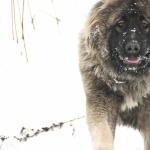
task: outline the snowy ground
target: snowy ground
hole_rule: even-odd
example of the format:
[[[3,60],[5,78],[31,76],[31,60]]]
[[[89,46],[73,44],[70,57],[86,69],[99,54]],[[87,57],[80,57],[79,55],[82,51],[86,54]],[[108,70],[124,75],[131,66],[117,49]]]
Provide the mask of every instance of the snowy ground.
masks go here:
[[[96,0],[71,0],[53,0],[54,4],[49,0],[30,0],[29,2],[32,16],[34,16],[35,31],[33,28],[28,7],[27,1],[25,1],[25,34],[28,57],[29,61],[27,63],[22,40],[21,39],[21,30],[17,6],[17,0],[15,1],[16,9],[16,15],[19,43],[20,44],[16,44],[16,40],[12,41],[11,12],[11,4],[10,0],[1,1],[0,10],[0,16],[1,20],[0,29],[0,38],[1,42],[0,47],[0,92],[1,90],[0,99],[1,100],[0,115],[1,120],[0,127],[0,135],[8,136],[9,138],[2,143],[1,148],[3,150],[11,150],[15,149],[19,150],[34,149],[38,150],[42,149],[47,150],[53,149],[56,150],[63,149],[67,150],[74,149],[83,149],[90,150],[91,146],[84,118],[75,121],[71,123],[66,123],[61,129],[57,129],[46,133],[42,133],[36,137],[30,139],[26,142],[19,142],[12,137],[18,136],[20,131],[23,126],[36,129],[47,126],[49,126],[53,123],[63,122],[86,115],[85,114],[85,98],[78,69],[77,44],[78,33],[82,26],[88,12],[91,6]],[[143,149],[143,142],[138,132],[126,128],[118,127],[115,142],[115,150],[136,149]],[[60,20],[59,25],[57,25],[55,17],[57,16]],[[21,4],[22,0],[19,1]]]

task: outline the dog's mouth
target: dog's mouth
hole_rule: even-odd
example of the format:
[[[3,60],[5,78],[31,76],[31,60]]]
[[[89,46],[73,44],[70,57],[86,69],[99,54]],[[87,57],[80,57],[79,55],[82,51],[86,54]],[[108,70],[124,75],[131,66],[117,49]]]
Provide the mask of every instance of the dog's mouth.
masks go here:
[[[142,59],[139,57],[126,57],[123,59],[123,63],[129,65],[138,65],[142,63]]]
[[[114,65],[113,65],[118,72],[124,72],[134,74],[135,72],[136,76],[138,74],[143,74],[143,73],[148,71],[150,66],[150,48],[149,47],[146,51],[144,50],[142,51],[138,54],[129,54],[131,55],[124,53],[124,51],[117,49],[114,50],[112,54],[112,60],[114,63]]]
[[[146,66],[150,60],[150,52],[145,55],[143,56],[132,56],[128,57],[130,56],[126,57],[128,56],[122,57],[120,57],[123,65],[127,70],[137,70],[138,68],[142,68],[146,67]]]

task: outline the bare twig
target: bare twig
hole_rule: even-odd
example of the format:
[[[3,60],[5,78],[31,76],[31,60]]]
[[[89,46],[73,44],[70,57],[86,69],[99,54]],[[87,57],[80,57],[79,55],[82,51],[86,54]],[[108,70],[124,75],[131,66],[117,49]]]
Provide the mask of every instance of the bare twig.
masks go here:
[[[22,7],[22,17],[21,15],[20,6],[19,5],[19,1],[17,0],[17,2],[19,13],[20,20],[22,33],[22,38],[24,46],[25,53],[26,61],[28,61],[28,58],[27,53],[25,40],[24,31],[24,12],[25,4],[25,0],[21,1],[23,2]],[[18,44],[18,41],[19,43],[17,30],[16,19],[16,13],[15,0],[11,0],[11,11],[12,25],[12,31],[13,41],[15,37],[14,35],[14,31],[16,35],[16,40]]]
[[[29,1],[27,0],[29,11],[31,19],[31,22],[33,26],[33,29],[35,29],[34,21],[35,15],[32,17],[32,15],[30,7]]]
[[[51,0],[51,2],[53,6],[55,16],[57,27],[58,25],[58,30],[60,33],[59,25],[60,19],[58,19],[56,12],[55,6],[53,0]]]
[[[76,0],[76,7],[79,11],[84,17],[87,17],[87,15],[79,8],[78,3]]]
[[[14,0],[13,1],[13,15],[14,23],[13,21],[14,25],[15,29],[14,28],[16,35],[16,40],[18,44],[18,37],[16,24],[16,19],[15,8],[15,4]]]
[[[58,20],[59,23],[60,21],[60,19],[55,16],[52,15],[47,12],[44,11],[40,9],[39,8],[40,12],[44,13],[44,14],[49,16],[56,20]]]
[[[12,37],[14,41],[14,22],[13,9],[14,9],[13,6],[13,0],[11,0],[11,13],[12,25]]]
[[[16,19],[15,8],[15,4],[14,0],[11,0],[11,11],[12,25],[12,31],[13,41],[15,37],[14,34],[14,30],[16,35],[16,40],[18,44],[18,37],[16,23]]]
[[[56,124],[53,123],[50,127],[43,127],[40,129],[35,129],[37,130],[33,129],[28,129],[24,127],[23,126],[20,132],[21,137],[14,136],[14,138],[20,141],[20,142],[24,141],[24,142],[31,138],[36,136],[40,134],[41,133],[50,131],[54,131],[56,129],[61,129],[63,125],[67,123],[71,123],[70,126],[72,125],[72,122],[83,118],[86,116],[82,116],[82,117],[77,118],[64,122],[60,122]],[[75,133],[75,130],[73,127],[72,135],[76,134]]]
[[[24,45],[25,53],[26,57],[26,61],[28,61],[28,57],[27,53],[25,40],[24,31],[24,12],[25,4],[25,0],[23,0],[22,11],[22,20],[21,24],[22,30],[22,38]]]
[[[1,146],[2,147],[4,141],[8,139],[10,137],[8,137],[1,135],[0,138],[0,150],[1,150]]]
[[[25,142],[29,139],[34,137],[40,134],[41,133],[52,131],[55,131],[55,129],[60,129],[62,128],[64,124],[70,123],[71,128],[72,126],[72,122],[73,122],[80,119],[85,118],[85,116],[81,116],[83,117],[79,117],[68,121],[62,122],[56,123],[58,124],[53,123],[50,127],[43,127],[39,129],[30,129],[23,127],[22,127],[20,131],[20,135],[18,136],[14,136],[13,138],[21,142]],[[0,150],[1,150],[1,146],[2,147],[4,141],[10,138],[11,137],[7,136],[1,135],[0,138]],[[74,136],[75,132],[75,128],[73,126],[72,132],[72,136]]]

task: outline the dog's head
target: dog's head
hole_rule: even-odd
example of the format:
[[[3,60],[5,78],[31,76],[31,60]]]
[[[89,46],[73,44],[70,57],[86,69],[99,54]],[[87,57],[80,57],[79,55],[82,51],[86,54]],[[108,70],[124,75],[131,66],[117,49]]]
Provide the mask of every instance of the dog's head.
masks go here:
[[[150,8],[150,0],[103,0],[103,2],[97,3],[91,11],[90,16],[87,22],[87,33],[89,33],[87,37],[87,45],[88,49],[95,52],[93,57],[97,58],[100,56],[101,61],[102,65],[106,66],[105,68],[109,69],[109,72],[113,71],[115,73],[120,74],[128,74],[132,76],[139,76],[148,74],[150,67]]]
[[[148,16],[150,16],[149,14],[144,14],[146,13],[142,11],[137,3],[130,4],[130,7],[121,14],[116,20],[114,25],[110,27],[110,34],[108,40],[108,48],[110,52],[110,57],[112,62],[117,70],[121,72],[127,72],[132,75],[136,74],[140,74],[140,75],[146,72],[146,71],[150,65],[150,24]]]

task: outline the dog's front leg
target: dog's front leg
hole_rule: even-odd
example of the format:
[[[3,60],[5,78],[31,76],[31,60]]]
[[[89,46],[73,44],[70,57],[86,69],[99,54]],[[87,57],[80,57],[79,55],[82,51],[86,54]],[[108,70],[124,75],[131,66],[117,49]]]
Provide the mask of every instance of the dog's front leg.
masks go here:
[[[113,150],[113,145],[115,130],[116,125],[116,121],[118,114],[118,109],[119,109],[118,105],[115,100],[112,99],[107,97],[106,98],[102,96],[98,97],[94,97],[87,96],[86,111],[87,118],[87,122],[89,129],[93,147],[93,150]]]

